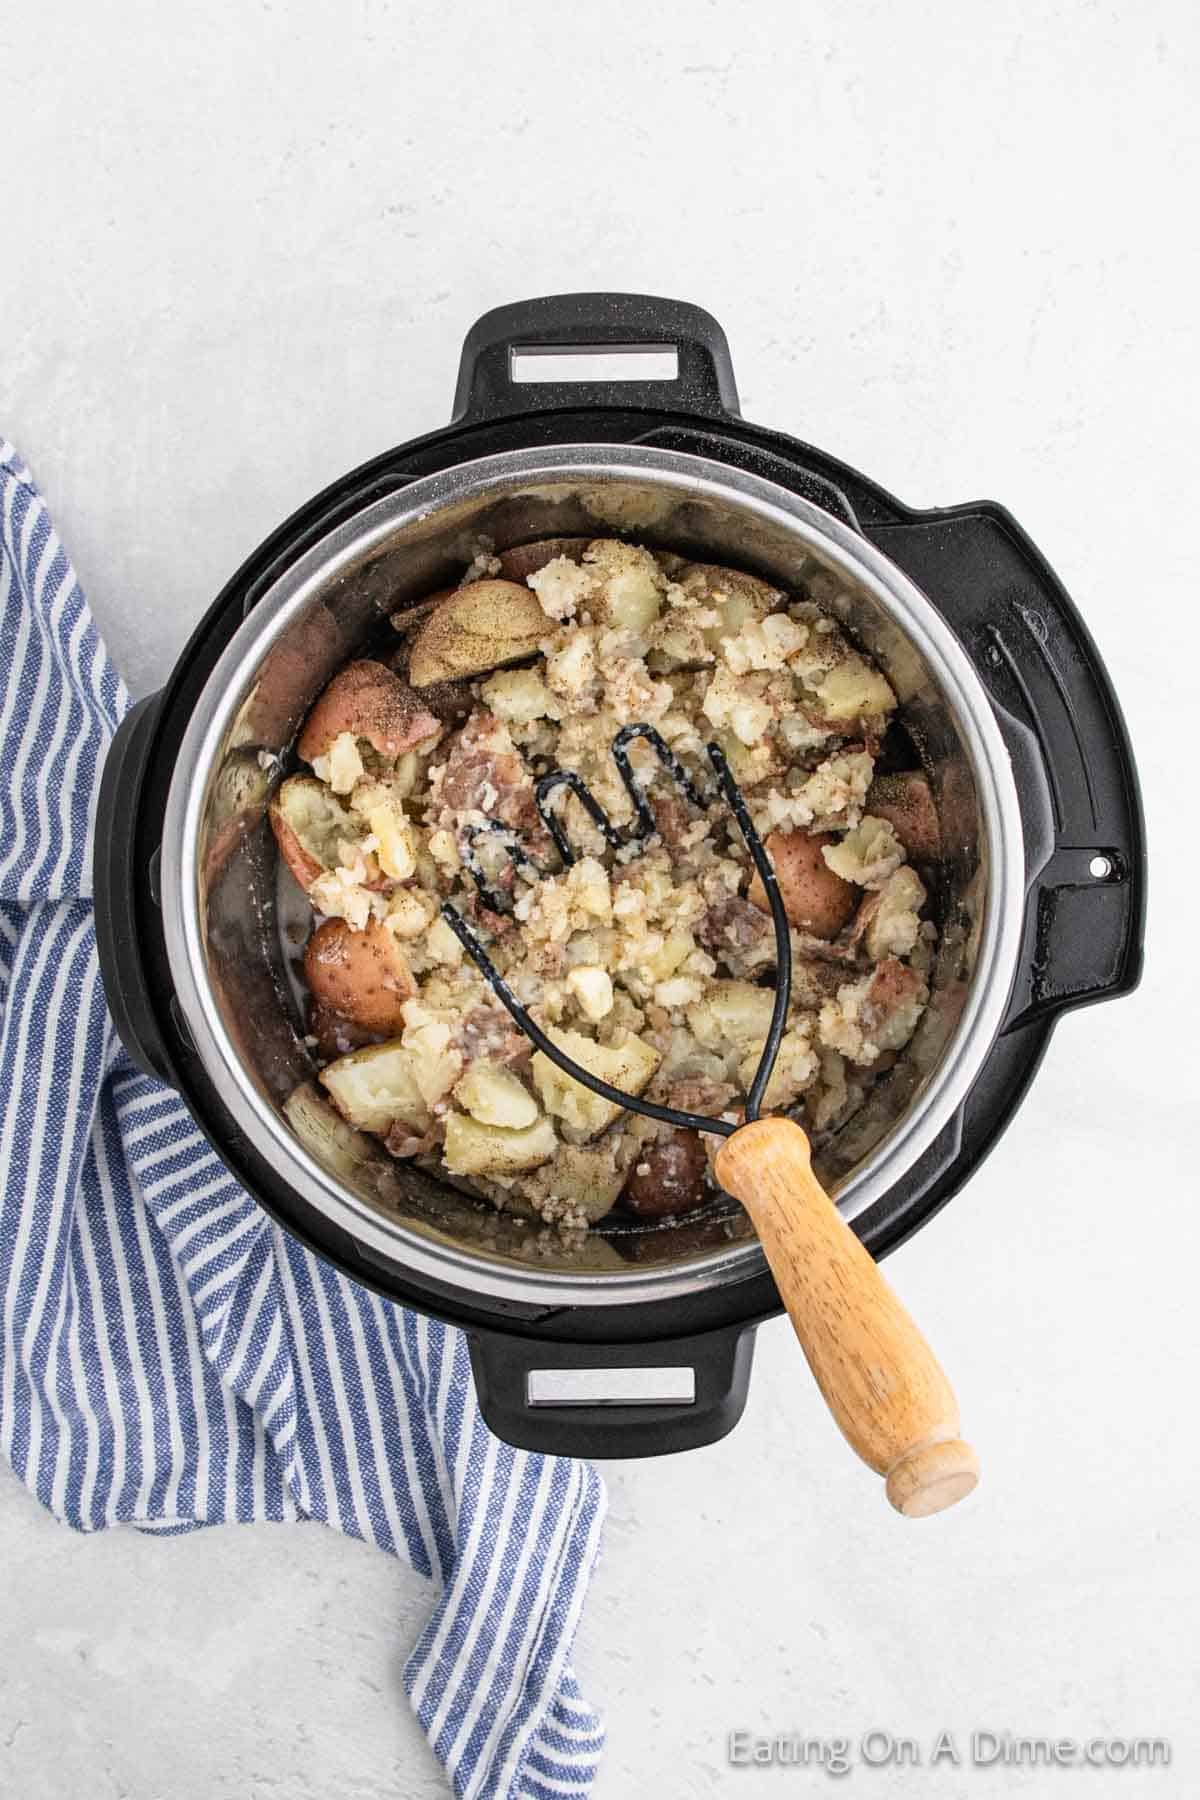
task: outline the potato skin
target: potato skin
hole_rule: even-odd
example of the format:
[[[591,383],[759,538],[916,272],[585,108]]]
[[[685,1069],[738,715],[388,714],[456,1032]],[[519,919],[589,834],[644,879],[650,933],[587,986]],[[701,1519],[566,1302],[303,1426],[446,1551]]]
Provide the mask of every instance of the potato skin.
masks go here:
[[[499,569],[490,582],[502,581],[525,587],[527,577],[561,555],[578,563],[591,540],[586,537],[563,537],[536,541],[497,553]],[[441,590],[416,606],[392,614],[391,621],[403,639],[389,660],[389,666],[404,679],[409,679],[411,655],[424,625],[431,615],[462,590],[451,588]],[[476,703],[468,679],[445,678],[421,682],[419,701],[444,724],[453,725],[464,721]],[[420,670],[426,651],[422,651],[417,663]]]
[[[686,1213],[703,1203],[708,1196],[705,1180],[707,1161],[705,1149],[699,1133],[683,1128],[673,1128],[667,1136],[646,1146],[636,1160],[622,1195],[624,1207],[639,1218],[658,1218]]]
[[[409,679],[415,689],[488,671],[533,654],[552,628],[535,595],[527,586],[498,578],[486,578],[448,593],[420,628],[409,652]]]
[[[838,841],[832,833],[772,832],[764,842],[772,862],[790,925],[826,940],[836,937],[852,916],[857,900],[855,888],[827,867],[822,854],[823,847]],[[765,913],[770,910],[764,886],[756,873],[748,892],[748,900]]]
[[[579,562],[592,539],[585,537],[558,537],[513,547],[497,554],[500,565],[499,575],[506,580],[523,583],[530,574],[538,572],[551,561],[563,556],[574,562]]]
[[[369,1033],[398,1034],[404,1029],[403,1004],[416,993],[416,985],[401,947],[388,927],[372,919],[362,931],[354,931],[343,918],[327,919],[311,937],[304,958],[305,978],[315,1002]]]
[[[297,752],[308,763],[327,753],[336,738],[347,731],[369,743],[382,756],[394,759],[438,732],[439,722],[408,685],[383,663],[363,659],[348,664],[335,675],[314,704],[298,740]]]
[[[935,861],[942,853],[940,820],[928,779],[921,770],[879,775],[872,784],[866,798],[866,812],[891,824],[898,838],[914,861]]]
[[[322,603],[312,607],[276,641],[262,663],[253,693],[246,710],[245,721],[248,742],[274,748],[288,744],[304,719],[319,671],[335,671],[350,649],[335,618]]]

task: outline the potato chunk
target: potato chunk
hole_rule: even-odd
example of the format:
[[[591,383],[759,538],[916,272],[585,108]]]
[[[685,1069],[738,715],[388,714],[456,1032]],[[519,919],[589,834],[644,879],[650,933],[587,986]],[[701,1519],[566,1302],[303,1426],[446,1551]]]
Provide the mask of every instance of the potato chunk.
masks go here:
[[[486,1062],[476,1062],[470,1066],[453,1090],[455,1100],[479,1123],[519,1130],[534,1124],[538,1114],[536,1101],[518,1077],[503,1066]]]
[[[447,1116],[444,1151],[445,1166],[451,1173],[466,1176],[487,1176],[503,1179],[537,1167],[554,1155],[558,1142],[551,1122],[542,1115],[524,1129],[510,1129],[483,1123],[469,1115],[453,1112]]]
[[[384,664],[366,659],[351,662],[333,677],[312,708],[297,744],[298,754],[311,765],[318,758],[330,756],[339,739],[349,736],[351,751],[356,740],[365,740],[381,756],[392,761],[418,744],[435,737],[440,728],[439,721],[425,708],[413,690]],[[335,780],[333,785],[341,791],[349,791]]]
[[[418,1084],[413,1054],[400,1043],[393,1041],[349,1053],[324,1069],[318,1078],[343,1116],[360,1130],[385,1134],[398,1119],[420,1132],[426,1131],[432,1119]]]
[[[596,573],[600,581],[599,591],[588,603],[593,618],[599,623],[638,632],[644,631],[658,617],[666,582],[652,554],[642,548],[613,539],[602,539],[593,541],[584,553],[583,563]]]
[[[873,961],[879,962],[888,957],[905,957],[912,951],[917,942],[920,929],[920,911],[927,898],[926,889],[913,869],[902,864],[886,881],[877,896],[869,896],[866,905],[875,904],[866,924],[865,939],[867,951]]]
[[[416,985],[407,958],[391,929],[371,919],[361,931],[354,931],[344,919],[327,919],[311,937],[304,956],[305,979],[314,999],[367,1031],[381,1034],[401,1032],[404,1024],[402,1004],[416,993]]]
[[[651,1080],[661,1061],[659,1053],[631,1034],[621,1045],[602,1045],[572,1030],[550,1030],[547,1034],[562,1051],[590,1073],[625,1092],[639,1096]],[[613,1122],[624,1109],[583,1086],[557,1067],[543,1052],[533,1056],[531,1067],[534,1083],[546,1111],[591,1139]]]
[[[582,536],[543,539],[499,551],[496,559],[499,565],[497,574],[514,583],[525,583],[529,575],[545,567],[551,561],[561,557],[577,563],[591,540]]]
[[[540,606],[547,620],[560,624],[576,617],[581,609],[589,607],[598,585],[597,578],[592,571],[583,568],[577,558],[561,556],[547,561],[529,575],[528,586],[536,595]]]
[[[852,916],[857,898],[842,866],[835,866],[832,852],[838,849],[837,839],[828,834],[809,835],[803,831],[773,832],[765,839],[765,848],[771,859],[789,923],[797,928],[825,939],[833,939]],[[764,885],[755,873],[746,897],[764,912],[770,912]],[[829,856],[822,855],[827,846],[832,848]]]
[[[542,718],[561,719],[561,708],[548,689],[540,673],[531,667],[497,672],[482,687],[481,696],[496,717],[510,724],[526,724]]]
[[[575,997],[586,1017],[594,1022],[601,1020],[611,1011],[614,1003],[613,983],[607,971],[597,965],[579,965],[569,970],[566,977],[566,986]]]
[[[327,752],[316,755],[313,760],[314,774],[329,785],[337,795],[349,795],[363,775],[365,767],[358,746],[358,740],[354,732],[346,731],[335,736]]]
[[[705,638],[714,651],[722,641],[738,634],[747,622],[760,620],[772,613],[784,598],[783,594],[764,580],[741,571],[705,564],[690,564],[678,574],[679,585],[705,607],[713,607],[720,613],[720,622],[705,629]]]
[[[341,860],[340,846],[344,843],[355,844],[365,836],[363,826],[320,781],[308,776],[293,776],[285,780],[270,803],[269,818],[280,852],[292,875],[306,891],[319,876],[336,868]]]
[[[857,981],[841,986],[835,1000],[825,1001],[819,1019],[820,1044],[836,1050],[856,1064],[868,1067],[886,1053],[902,1049],[914,1032],[928,998],[926,983],[917,972],[895,959],[886,959]]]
[[[812,1047],[806,1032],[792,1030],[784,1034],[763,1100],[766,1110],[773,1111],[790,1105],[808,1087],[818,1070],[819,1057]],[[747,1093],[757,1073],[762,1050],[762,1041],[756,1044],[739,1065],[738,1080]]]
[[[343,1118],[312,1083],[306,1081],[293,1092],[283,1106],[283,1112],[301,1144],[322,1166],[349,1180],[372,1163],[372,1143]]]
[[[856,652],[851,650],[836,666],[824,673],[806,690],[805,710],[813,713],[823,726],[845,732],[860,730],[887,715],[896,707],[896,696],[885,677]]]
[[[376,856],[383,873],[392,880],[405,881],[411,878],[416,868],[416,840],[413,826],[404,814],[402,802],[385,783],[365,782],[359,785],[350,803],[356,816],[365,820],[370,833],[377,841]]]
[[[405,1002],[403,1008],[404,1023],[403,1044],[412,1057],[413,1077],[424,1104],[431,1109],[450,1092],[463,1072],[463,1055],[455,1045],[453,1025],[442,1012],[430,1009],[418,997]]]
[[[528,587],[500,579],[483,579],[447,594],[425,621],[412,646],[409,659],[409,679],[416,690],[443,680],[451,680],[504,666],[535,653],[550,627],[536,596]]]
[[[688,1010],[688,1022],[696,1039],[704,1048],[718,1050],[728,1045],[744,1049],[761,1046],[769,1030],[774,1004],[774,991],[744,981],[727,980],[714,983],[707,997]]]
[[[881,888],[904,861],[904,848],[890,823],[867,813],[858,825],[838,840],[822,839],[824,861],[834,878],[874,889]]]

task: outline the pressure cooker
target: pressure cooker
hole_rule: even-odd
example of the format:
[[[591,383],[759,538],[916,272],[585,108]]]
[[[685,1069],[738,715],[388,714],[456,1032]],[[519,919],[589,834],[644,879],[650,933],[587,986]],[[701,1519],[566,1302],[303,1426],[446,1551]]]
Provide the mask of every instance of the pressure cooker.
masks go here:
[[[360,1283],[466,1330],[483,1416],[510,1443],[572,1454],[631,1457],[704,1445],[729,1431],[744,1408],[756,1325],[779,1311],[779,1296],[746,1216],[724,1195],[684,1218],[650,1221],[612,1214],[579,1245],[504,1213],[388,1153],[347,1156],[336,1132],[311,1128],[315,1066],[288,960],[289,915],[266,811],[308,708],[334,671],[371,641],[388,618],[458,578],[483,544],[499,551],[552,536],[614,536],[756,573],[787,589],[823,570],[842,624],[888,673],[954,845],[932,888],[940,941],[926,1014],[910,1047],[820,1154],[820,1175],[870,1254],[880,1259],[922,1226],[965,1184],[1017,1111],[1061,1014],[1130,991],[1140,975],[1146,873],[1137,773],[1119,705],[1085,622],[1041,553],[1007,511],[988,501],[917,511],[820,449],[742,420],[727,342],[715,319],[692,304],[635,295],[583,294],[536,299],[487,312],[465,337],[451,424],[376,457],[303,504],[238,569],[200,622],[164,689],[131,708],[108,754],[96,823],[95,906],[102,972],[113,1020],[132,1062],[177,1090],[232,1173],[281,1226]]]

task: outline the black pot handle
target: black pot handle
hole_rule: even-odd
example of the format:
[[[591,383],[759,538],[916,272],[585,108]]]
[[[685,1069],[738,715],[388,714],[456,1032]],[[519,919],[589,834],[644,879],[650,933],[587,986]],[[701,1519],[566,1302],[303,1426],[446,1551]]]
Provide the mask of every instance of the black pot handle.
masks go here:
[[[112,741],[103,768],[97,805],[93,867],[95,926],[101,976],[109,1011],[119,1036],[131,1060],[144,1073],[169,1083],[173,1079],[170,1061],[157,1021],[154,1003],[146,982],[137,918],[138,895],[147,889],[154,899],[154,871],[138,868],[136,834],[141,795],[161,694],[155,694],[138,701],[126,715]]]
[[[975,503],[873,523],[866,533],[911,576],[942,611],[969,653],[995,708],[1009,748],[1022,803],[1030,875],[1022,950],[1005,1033],[1132,990],[1140,979],[1146,905],[1146,846],[1137,769],[1127,730],[1109,676],[1085,622],[1042,553],[1007,511],[993,502]]]
[[[453,411],[453,421],[474,423],[530,412],[600,406],[694,413],[720,418],[739,417],[739,402],[726,336],[711,314],[689,303],[659,297],[614,293],[543,296],[497,308],[477,319],[464,340]],[[586,378],[585,356],[622,354],[628,361],[628,377],[610,371],[598,378],[562,379],[545,359],[556,352],[580,359],[579,374]],[[674,371],[646,376],[646,357],[653,352],[659,362],[674,354]],[[538,376],[539,362],[545,365],[547,379]]]
[[[744,1410],[753,1355],[754,1327],[739,1327],[694,1337],[639,1344],[588,1344],[470,1332],[469,1347],[480,1407],[488,1427],[505,1442],[533,1451],[591,1458],[633,1458],[690,1449],[717,1441],[735,1426]]]

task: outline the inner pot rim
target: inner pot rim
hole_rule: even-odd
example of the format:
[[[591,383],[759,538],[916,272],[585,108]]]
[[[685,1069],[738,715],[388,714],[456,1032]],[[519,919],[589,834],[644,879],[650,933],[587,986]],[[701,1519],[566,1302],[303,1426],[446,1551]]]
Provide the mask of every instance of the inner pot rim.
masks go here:
[[[1018,960],[1023,914],[1024,858],[1020,807],[1007,750],[984,689],[964,649],[926,597],[893,562],[851,528],[810,502],[760,477],[697,456],[640,446],[581,444],[528,449],[472,460],[414,482],[344,522],[283,572],[256,604],[219,658],[193,708],[172,774],[164,820],[160,869],[164,935],[178,1004],[205,1070],[237,1125],[261,1145],[289,1184],[342,1230],[398,1266],[472,1295],[557,1305],[642,1303],[753,1278],[766,1267],[758,1242],[747,1240],[682,1263],[612,1273],[551,1271],[519,1266],[424,1235],[345,1188],[299,1144],[282,1116],[252,1090],[207,982],[197,847],[218,752],[247,692],[249,674],[295,617],[342,572],[411,524],[456,503],[565,480],[603,484],[624,480],[682,490],[686,497],[737,506],[790,532],[871,594],[916,648],[954,716],[977,788],[987,879],[976,962],[963,1011],[952,1037],[915,1101],[841,1185],[836,1204],[849,1220],[882,1198],[931,1145],[963,1103],[1001,1025]]]

